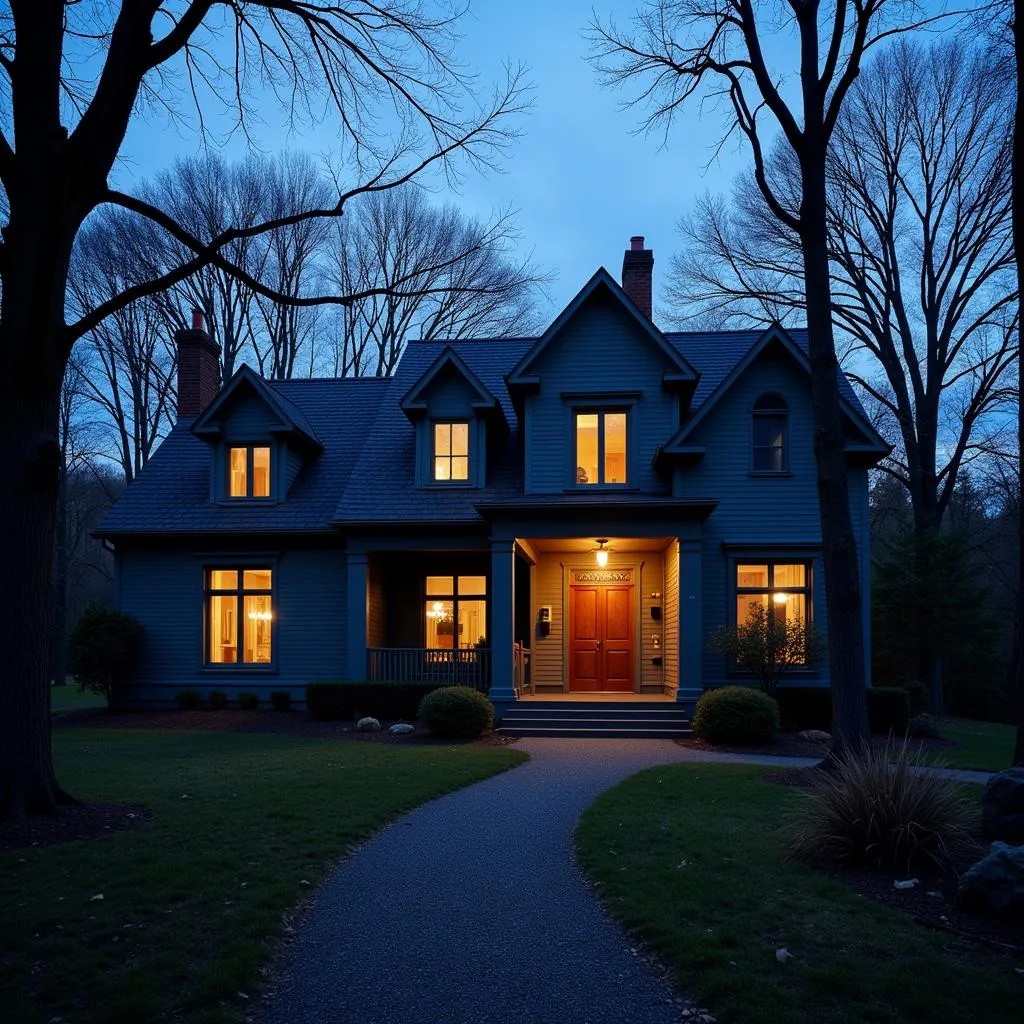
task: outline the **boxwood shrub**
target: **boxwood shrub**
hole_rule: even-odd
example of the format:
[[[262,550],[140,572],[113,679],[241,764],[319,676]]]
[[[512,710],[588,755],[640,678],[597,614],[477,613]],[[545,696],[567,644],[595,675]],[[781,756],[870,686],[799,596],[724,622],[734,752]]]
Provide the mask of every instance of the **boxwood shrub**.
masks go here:
[[[445,738],[476,738],[492,727],[493,721],[493,707],[487,697],[473,688],[462,686],[451,686],[435,689],[424,697],[419,708],[418,718],[433,735]]]
[[[769,741],[779,726],[779,708],[775,700],[758,690],[739,686],[728,686],[706,691],[697,703],[692,725],[694,734],[710,742],[721,742],[742,744]]]
[[[227,704],[227,695],[225,691],[214,690],[209,693],[209,705],[212,710],[221,710],[225,708]]]
[[[199,708],[201,703],[201,694],[196,690],[190,689],[188,690],[178,691],[175,695],[175,700],[180,710],[195,710]]]
[[[307,707],[312,718],[320,720],[333,720],[369,716],[389,720],[416,718],[421,701],[428,693],[439,688],[439,684],[423,683],[346,681],[314,681],[306,686]]]
[[[259,705],[259,698],[257,693],[253,692],[245,692],[238,695],[239,706],[243,710],[256,710]]]
[[[272,691],[270,695],[270,701],[275,711],[289,711],[291,703],[291,695],[290,691]]]

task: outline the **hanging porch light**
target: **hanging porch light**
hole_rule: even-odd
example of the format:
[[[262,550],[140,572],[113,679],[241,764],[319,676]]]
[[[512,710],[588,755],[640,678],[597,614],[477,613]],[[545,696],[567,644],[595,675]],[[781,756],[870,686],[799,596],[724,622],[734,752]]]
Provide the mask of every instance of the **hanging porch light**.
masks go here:
[[[596,542],[599,546],[594,552],[597,565],[602,568],[607,567],[610,549],[605,547],[608,542],[608,538],[597,538]]]

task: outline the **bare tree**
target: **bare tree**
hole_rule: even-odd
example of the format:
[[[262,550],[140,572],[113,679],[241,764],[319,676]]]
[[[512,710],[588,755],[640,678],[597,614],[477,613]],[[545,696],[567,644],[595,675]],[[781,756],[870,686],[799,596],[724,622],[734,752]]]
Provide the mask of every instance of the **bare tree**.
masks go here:
[[[989,51],[970,52],[957,37],[925,48],[902,40],[875,60],[851,89],[835,128],[828,160],[828,226],[833,322],[840,343],[848,351],[847,372],[858,383],[897,443],[883,467],[909,491],[918,542],[915,554],[922,580],[935,575],[928,563],[961,468],[976,458],[1006,450],[1006,417],[999,415],[1017,397],[1013,371],[1017,355],[1017,301],[1011,236],[1009,102],[1006,80],[992,71]],[[674,263],[673,299],[678,309],[695,310],[724,322],[800,321],[805,303],[800,239],[772,213],[756,183],[744,178],[735,189],[733,207],[708,198],[683,226],[690,249]],[[918,672],[930,685],[934,713],[941,713],[943,691],[937,629],[923,628],[920,634],[928,639]],[[799,173],[788,150],[779,148],[769,163],[774,183],[792,213],[799,193]],[[936,606],[930,595],[921,592],[917,604],[923,615]]]
[[[0,818],[52,810],[68,798],[59,787],[52,766],[47,684],[48,652],[53,607],[50,583],[60,460],[58,425],[61,382],[73,345],[109,316],[138,299],[171,287],[210,265],[229,270],[257,293],[298,306],[354,301],[362,295],[280,296],[231,261],[231,244],[295,222],[340,216],[352,197],[402,184],[433,164],[457,173],[456,156],[477,165],[490,163],[509,140],[506,115],[522,108],[522,86],[515,72],[484,105],[476,102],[479,90],[453,60],[452,46],[457,19],[451,8],[435,15],[419,0],[337,4],[312,0],[112,0],[108,3],[69,4],[55,0],[14,0],[0,11],[0,179],[8,206],[0,255],[0,428],[11,454],[7,485],[0,493],[0,524],[8,546],[7,572],[16,585],[0,588],[0,643],[8,658],[0,689]],[[275,102],[294,123],[322,120],[325,109],[334,110],[352,170],[327,206],[258,224],[237,225],[198,234],[151,198],[129,194],[108,185],[133,115],[146,106],[178,117],[182,125],[205,133],[204,109],[234,110],[237,129],[247,131],[255,107],[273,110]],[[70,323],[65,321],[67,281],[76,237],[90,214],[103,203],[119,206],[155,223],[185,247],[189,255],[178,267],[125,290]]]
[[[699,93],[726,104],[729,134],[739,132],[753,156],[755,181],[774,216],[799,239],[810,350],[812,398],[829,635],[829,662],[833,694],[832,760],[861,747],[868,739],[860,571],[851,515],[838,382],[839,368],[831,316],[832,292],[828,266],[827,156],[840,112],[868,51],[907,25],[887,24],[886,15],[900,6],[888,0],[838,0],[827,6],[816,0],[786,0],[776,5],[756,5],[750,0],[657,0],[635,17],[632,31],[620,31],[612,24],[594,23],[595,63],[611,84],[638,86],[634,101],[650,105],[646,125],[670,130],[678,112]],[[767,156],[769,141],[765,121],[776,125],[798,171],[796,195],[788,195],[771,180]],[[782,88],[783,74],[769,63],[763,44],[773,29],[788,33],[795,44],[795,89]]]
[[[461,338],[488,336],[514,336],[532,331],[537,325],[535,299],[546,278],[528,259],[516,260],[511,252],[515,236],[510,212],[503,212],[486,224],[465,216],[455,206],[431,207],[415,185],[362,197],[353,207],[354,217],[336,224],[329,269],[333,285],[376,294],[346,311],[335,326],[341,336],[336,344],[342,373],[391,375],[408,339]]]

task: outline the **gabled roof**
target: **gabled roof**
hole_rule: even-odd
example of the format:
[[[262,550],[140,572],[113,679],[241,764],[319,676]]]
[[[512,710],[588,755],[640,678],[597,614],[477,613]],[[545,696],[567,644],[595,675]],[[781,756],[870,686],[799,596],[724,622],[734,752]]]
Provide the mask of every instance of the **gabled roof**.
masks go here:
[[[670,367],[663,379],[666,384],[676,384],[699,381],[699,375],[677,348],[671,345],[665,336],[628,296],[605,268],[600,267],[590,279],[508,374],[506,379],[510,388],[537,384],[537,378],[529,372],[538,359],[572,319],[584,303],[599,290],[606,290],[615,301],[619,302],[643,333],[663,354]]]
[[[494,412],[501,414],[501,407],[498,400],[449,343],[409,389],[401,399],[400,406],[408,418],[414,419],[425,414],[428,406],[424,396],[432,382],[449,367],[455,370],[475,392],[477,397],[471,403],[472,408],[483,413]]]
[[[236,372],[214,400],[193,422],[191,430],[194,435],[202,439],[215,438],[221,434],[221,422],[225,408],[238,393],[250,389],[281,424],[270,428],[272,432],[292,434],[313,447],[322,450],[323,446],[302,410],[270,383],[265,380],[244,363]]]
[[[704,382],[712,386],[710,392],[700,388],[691,407],[691,415],[662,450],[665,454],[695,455],[697,449],[685,443],[695,429],[724,397],[743,374],[770,345],[778,344],[809,376],[812,370],[807,352],[807,331],[791,332],[776,323],[758,334],[754,332],[736,332],[736,335],[753,335],[743,346],[742,353],[725,372]],[[847,450],[882,455],[888,454],[890,447],[880,436],[865,415],[845,375],[839,370],[839,384],[841,408],[848,421],[863,435],[866,441],[847,444]],[[685,344],[690,336],[677,334],[673,339],[678,344]]]

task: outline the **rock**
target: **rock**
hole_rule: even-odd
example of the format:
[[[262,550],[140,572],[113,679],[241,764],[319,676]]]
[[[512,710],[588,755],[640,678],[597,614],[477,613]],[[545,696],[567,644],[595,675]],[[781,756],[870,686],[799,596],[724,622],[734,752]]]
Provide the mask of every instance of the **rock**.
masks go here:
[[[831,734],[825,731],[813,730],[804,730],[799,733],[799,738],[806,741],[824,743],[831,741]]]
[[[894,889],[899,890],[906,890],[915,888],[919,883],[919,879],[915,878],[904,880],[898,880],[894,881]]]
[[[998,841],[993,843],[988,854],[961,877],[957,895],[957,903],[966,909],[987,912],[1004,917],[1024,915],[1024,846],[1012,846]]]
[[[776,960],[781,964],[785,964],[788,960],[793,958],[793,955],[789,952],[787,948],[778,948],[775,953]]]
[[[364,717],[359,720],[356,727],[359,732],[375,732],[381,730],[381,725],[378,719],[371,717]]]
[[[982,799],[983,826],[986,834],[993,839],[1015,844],[1024,844],[1024,768],[1013,768],[993,776],[986,785]]]
[[[399,735],[409,734],[415,731],[415,727],[413,725],[406,723],[396,723],[391,726],[388,731],[389,733]]]

